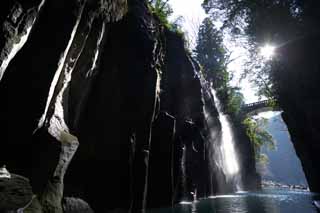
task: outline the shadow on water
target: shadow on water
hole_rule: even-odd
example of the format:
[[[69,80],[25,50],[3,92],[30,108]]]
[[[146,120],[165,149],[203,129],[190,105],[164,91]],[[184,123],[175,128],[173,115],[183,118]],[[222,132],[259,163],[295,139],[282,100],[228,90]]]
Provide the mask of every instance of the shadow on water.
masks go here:
[[[242,192],[233,194],[213,196],[209,198],[194,202],[187,202],[177,205],[173,208],[155,209],[148,210],[147,213],[165,213],[169,212],[178,213],[227,213],[317,213],[317,210],[311,202],[315,199],[319,199],[320,195],[314,194],[304,191],[275,190],[264,190],[260,192]]]

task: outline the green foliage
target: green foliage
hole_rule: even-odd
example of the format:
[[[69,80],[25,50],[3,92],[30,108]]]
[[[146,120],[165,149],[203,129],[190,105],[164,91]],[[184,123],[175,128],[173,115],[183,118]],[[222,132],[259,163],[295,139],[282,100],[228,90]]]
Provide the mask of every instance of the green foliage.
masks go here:
[[[279,36],[293,36],[297,23],[298,13],[300,6],[296,4],[297,0],[267,0],[269,1],[261,0],[241,0],[243,1],[235,0],[207,0],[203,2],[204,9],[212,16],[218,18],[224,22],[224,26],[233,29],[237,28],[245,30],[246,34],[250,35],[253,39],[259,43],[263,43],[267,41],[272,41],[275,39],[279,39]]]
[[[262,153],[260,153],[259,156],[256,156],[256,160],[262,164],[267,164],[269,161],[268,156],[266,154]]]
[[[260,151],[262,146],[265,145],[271,150],[275,150],[275,143],[271,135],[264,129],[267,121],[266,119],[254,119],[248,117],[244,119],[242,123],[245,127],[246,131],[246,133],[254,147],[256,160],[257,160],[262,163],[266,163],[267,161],[267,156],[263,155]]]
[[[210,18],[205,18],[202,23],[199,29],[198,35],[197,42],[194,52],[197,59],[203,67],[205,76],[208,81],[213,82],[215,88],[222,87],[220,86],[226,85],[229,79],[228,74],[226,70],[226,51],[223,45],[223,41],[221,32],[215,28]]]
[[[273,75],[276,66],[274,60],[264,61],[259,55],[259,48],[267,43],[271,43],[277,46],[284,46],[296,39],[306,35],[319,33],[320,17],[319,13],[320,7],[320,1],[304,0],[240,0],[204,0],[202,6],[212,19],[220,21],[224,23],[223,28],[226,32],[232,33],[234,37],[246,37],[249,42],[245,46],[251,54],[250,59],[247,64],[247,67],[243,75],[245,77],[250,77],[251,81],[255,83],[259,89],[258,95],[263,95],[269,97],[276,97],[277,91],[277,86]]]
[[[168,29],[182,36],[184,35],[183,30],[182,32],[181,25],[182,17],[180,16],[176,18],[173,22],[169,22],[168,18],[172,15],[173,11],[171,7],[168,3],[168,0],[150,0],[148,6],[149,4],[149,10],[156,16],[157,16],[161,24],[162,24]]]
[[[258,121],[251,118],[243,118],[240,110],[244,104],[244,98],[239,88],[230,87],[231,74],[227,71],[227,67],[229,60],[229,55],[223,45],[223,35],[221,30],[216,29],[210,18],[205,18],[199,29],[197,43],[194,53],[197,59],[200,63],[203,69],[202,72],[207,81],[212,82],[213,86],[217,92],[217,94],[222,103],[224,112],[229,114],[234,121],[244,128],[249,139],[252,143],[254,148],[257,161],[264,163],[268,161],[267,156],[259,152],[263,145],[267,145],[270,149],[274,149],[275,145],[272,136],[266,131],[263,128],[265,124],[265,120],[259,119]],[[265,93],[269,92],[269,82],[265,82],[268,78],[263,78],[256,81],[265,87]],[[206,0],[204,4],[214,3],[214,0]],[[222,8],[228,6],[223,4]],[[273,102],[271,104],[273,105],[277,102]],[[218,0],[215,1],[217,4]]]
[[[197,59],[200,63],[203,69],[203,73],[206,80],[212,83],[220,99],[224,106],[224,111],[229,114],[236,116],[239,114],[241,106],[243,103],[243,97],[238,88],[231,87],[229,83],[231,79],[230,74],[227,70],[228,60],[229,62],[229,56],[223,44],[223,39],[222,32],[215,27],[210,18],[205,18],[200,26],[197,39],[197,43],[195,48],[194,53]]]
[[[264,61],[262,57],[258,55],[260,53],[254,53],[254,51],[251,51],[251,55],[249,61],[248,63],[247,61],[246,67],[244,70],[242,74],[242,78],[250,78],[251,82],[255,85],[257,86],[258,90],[256,95],[261,96],[259,97],[264,96],[268,98],[269,99],[274,99],[276,96],[276,92],[275,90],[273,78],[271,74],[273,65],[273,60]]]
[[[276,108],[278,105],[277,101],[274,97],[273,99],[269,99],[269,101],[268,106],[272,108]]]
[[[167,26],[168,24],[169,26],[168,18],[173,12],[173,11],[169,4],[168,5],[168,1],[160,0],[150,0],[149,3],[149,8],[151,11],[153,13],[158,17],[161,23]]]
[[[240,113],[242,105],[244,105],[244,99],[243,95],[239,90],[241,89],[237,88],[231,88],[227,91],[229,92],[228,96],[227,107],[227,113],[233,115],[233,117],[239,117],[241,112]]]

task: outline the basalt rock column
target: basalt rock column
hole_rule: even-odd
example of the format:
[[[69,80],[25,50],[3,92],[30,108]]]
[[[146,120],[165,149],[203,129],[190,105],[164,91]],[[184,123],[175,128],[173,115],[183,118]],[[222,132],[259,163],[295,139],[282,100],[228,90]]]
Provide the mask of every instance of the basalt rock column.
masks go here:
[[[208,163],[205,159],[206,157],[205,142],[201,132],[204,127],[204,119],[203,108],[202,89],[195,65],[192,59],[187,52],[184,46],[184,41],[181,35],[170,31],[164,30],[165,50],[164,66],[162,70],[160,102],[160,110],[168,113],[174,117],[176,121],[175,136],[173,146],[173,165],[174,187],[173,203],[179,202],[183,199],[193,199],[191,193],[197,191],[199,197],[204,197],[207,195],[206,190],[208,182],[206,178],[208,175]],[[198,166],[197,169],[193,169],[195,164]]]
[[[71,167],[66,181],[73,186],[73,193],[80,189],[88,201],[97,212],[120,208],[135,211],[143,211],[146,201],[148,161],[150,148],[151,131],[156,102],[159,75],[158,64],[161,57],[161,48],[158,39],[158,28],[145,3],[138,1],[131,1],[128,5],[128,13],[119,22],[108,25],[107,36],[103,43],[98,70],[84,110],[79,120],[79,139],[82,143]],[[84,174],[86,180],[72,181],[76,179],[76,174],[80,174],[85,163],[90,161],[90,173]]]
[[[8,166],[15,169],[17,173],[29,177],[36,172],[32,170],[38,167],[32,163],[31,158],[42,155],[38,150],[37,137],[38,133],[34,135],[32,134],[36,128],[40,117],[43,112],[47,98],[50,85],[59,62],[60,55],[64,50],[68,43],[70,36],[78,15],[73,13],[75,9],[80,7],[76,1],[69,1],[64,4],[56,1],[47,1],[43,6],[42,11],[34,25],[27,42],[10,63],[6,71],[0,84],[0,95],[5,104],[0,106],[1,118],[1,125],[4,133],[2,137],[1,161],[7,162]],[[45,157],[49,150],[43,152]],[[40,142],[45,147],[46,142]],[[55,153],[54,148],[49,153]],[[45,160],[40,161],[44,164]],[[59,10],[59,14],[55,11]]]
[[[2,29],[3,33],[0,34],[0,82],[2,78],[7,67],[16,54],[23,46],[28,39],[29,35],[36,20],[46,0],[32,0],[30,1],[19,3],[20,2],[10,1],[6,1],[1,7],[0,11],[1,13],[0,18],[0,22],[2,25]]]
[[[1,149],[1,161],[6,162],[20,174],[30,177],[34,191],[41,194],[57,165],[61,165],[61,155],[69,155],[63,152],[64,146],[59,143],[63,141],[63,134],[77,135],[78,120],[86,100],[87,94],[90,90],[91,83],[97,71],[97,64],[99,60],[101,46],[106,30],[106,24],[117,21],[127,12],[126,1],[48,1],[43,5],[43,9],[38,18],[27,42],[12,61],[5,74],[0,86],[1,97],[6,104],[1,105],[1,124],[5,132]],[[78,63],[80,58],[88,57],[83,62],[80,70]],[[78,90],[80,84],[87,90]],[[73,89],[71,94],[69,89],[71,84]],[[38,122],[38,130],[34,132],[36,128]],[[71,78],[75,77],[76,81]]]
[[[165,112],[160,112],[156,117],[156,119],[153,125],[151,145],[150,154],[150,164],[148,182],[149,187],[148,188],[147,200],[148,207],[152,208],[156,208],[169,206],[173,204],[173,194],[174,190],[173,181],[173,150],[175,134],[175,122],[176,122],[174,117]]]

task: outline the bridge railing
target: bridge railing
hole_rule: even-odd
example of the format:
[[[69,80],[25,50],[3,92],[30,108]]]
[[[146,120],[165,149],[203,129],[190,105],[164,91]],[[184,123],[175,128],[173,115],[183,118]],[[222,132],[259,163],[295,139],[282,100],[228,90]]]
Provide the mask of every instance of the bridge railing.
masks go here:
[[[263,108],[267,108],[271,106],[271,104],[274,104],[274,100],[272,100],[268,99],[270,100],[265,100],[256,102],[243,105],[241,109],[242,114],[246,114]],[[280,110],[278,106],[277,105],[271,110]]]
[[[254,106],[265,105],[269,104],[273,101],[269,100],[264,100],[262,101],[255,102],[253,103],[245,104],[243,108],[249,108]]]

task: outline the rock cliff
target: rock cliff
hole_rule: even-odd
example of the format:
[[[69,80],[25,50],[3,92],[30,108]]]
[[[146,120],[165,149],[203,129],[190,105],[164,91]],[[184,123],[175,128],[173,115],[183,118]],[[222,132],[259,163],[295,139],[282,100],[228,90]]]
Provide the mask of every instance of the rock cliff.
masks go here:
[[[27,5],[16,3],[2,9],[6,16],[0,17],[3,24],[9,22],[14,27],[20,16],[32,18],[22,18],[11,33],[1,37],[1,62],[6,61],[8,66],[1,66],[0,96],[4,104],[0,105],[1,150],[0,163],[5,163],[11,171],[29,178],[33,191],[37,196],[43,212],[61,212],[63,208],[69,212],[74,204],[84,202],[75,198],[62,198],[69,196],[79,197],[88,202],[95,212],[104,212],[116,209],[123,209],[140,212],[147,207],[169,206],[182,200],[192,200],[195,193],[201,198],[213,193],[209,190],[210,180],[207,144],[205,138],[203,89],[199,77],[197,66],[185,49],[183,38],[178,34],[167,29],[160,22],[155,15],[150,12],[146,3],[138,0],[73,0],[44,0],[34,1]],[[13,58],[7,57],[18,43],[19,48]],[[27,36],[23,44],[18,41],[22,36]],[[12,29],[8,25],[4,25],[7,31]]]
[[[318,52],[320,45],[320,35],[311,35],[288,43],[288,44],[278,49],[279,61],[273,75],[278,95],[279,104],[283,111],[282,116],[287,126],[297,154],[301,161],[310,189],[315,192],[320,192],[320,167],[318,162],[320,161],[319,154],[320,150],[319,137],[320,128],[318,121],[320,117],[319,110],[320,104],[319,87],[320,73],[319,75],[320,66]]]

